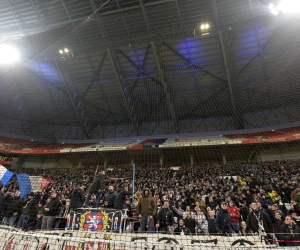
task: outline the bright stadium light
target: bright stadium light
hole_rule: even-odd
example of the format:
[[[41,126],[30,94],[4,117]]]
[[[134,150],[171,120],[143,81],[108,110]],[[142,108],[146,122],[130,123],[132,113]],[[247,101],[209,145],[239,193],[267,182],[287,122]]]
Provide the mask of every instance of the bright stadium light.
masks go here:
[[[208,27],[210,27],[208,23],[204,23],[206,24],[201,24],[200,27],[201,30],[206,30],[210,28]]]
[[[19,55],[18,51],[14,48],[10,46],[4,45],[0,45],[0,63],[3,64],[11,64],[17,62],[19,59]]]
[[[66,47],[64,50],[65,53],[68,53],[69,51],[68,47],[67,49]]]
[[[64,53],[63,50],[59,50],[59,53],[62,54]]]
[[[299,13],[300,11],[300,1],[298,0],[282,0],[279,4],[275,6],[274,4],[270,4],[269,7],[270,10],[272,14],[277,15],[281,12],[284,13]]]

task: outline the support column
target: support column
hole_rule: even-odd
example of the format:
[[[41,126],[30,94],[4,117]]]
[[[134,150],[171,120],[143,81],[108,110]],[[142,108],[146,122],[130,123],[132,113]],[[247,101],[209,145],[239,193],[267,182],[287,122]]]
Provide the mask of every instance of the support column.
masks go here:
[[[164,158],[163,160],[163,154],[161,153],[159,161],[159,165],[162,166],[164,165],[164,160],[163,162]]]
[[[107,157],[105,157],[104,162],[103,166],[104,164],[104,168],[108,167],[107,166]]]
[[[224,152],[220,153],[222,154],[222,161],[224,165],[228,163],[227,162],[226,156]]]
[[[134,157],[132,157],[131,161],[130,165],[131,163],[131,167],[134,163]]]
[[[190,154],[190,165],[193,166],[194,165],[194,161],[193,154]]]

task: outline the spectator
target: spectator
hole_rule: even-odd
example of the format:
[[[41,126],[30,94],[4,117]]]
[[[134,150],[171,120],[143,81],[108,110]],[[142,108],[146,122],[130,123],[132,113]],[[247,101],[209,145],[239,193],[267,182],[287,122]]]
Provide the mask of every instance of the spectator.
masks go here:
[[[203,234],[207,234],[208,232],[208,226],[207,222],[206,217],[200,207],[196,207],[195,210],[196,212],[194,218],[195,218],[196,224],[200,225],[201,233]]]
[[[48,201],[44,207],[43,217],[42,220],[42,224],[41,229],[51,229],[53,224],[54,218],[57,214],[58,215],[60,207],[60,202],[58,197],[55,191],[52,191],[51,193],[51,197]]]
[[[116,194],[114,190],[114,188],[111,184],[108,188],[108,192],[106,192],[104,196],[103,201],[107,203],[108,204],[104,207],[110,208],[114,208],[115,198],[116,200]]]
[[[157,215],[157,219],[156,228],[162,233],[171,233],[171,231],[170,227],[174,222],[173,212],[170,210],[169,205],[169,201],[167,200],[165,200],[163,206],[160,210]]]
[[[222,202],[221,204],[221,208],[219,212],[217,213],[216,220],[216,227],[219,235],[220,234],[230,234],[232,233],[231,226],[231,220],[229,212],[227,210],[228,205],[227,202]]]
[[[128,184],[126,183],[123,184],[123,189],[121,189],[119,193],[116,196],[114,204],[114,208],[117,209],[127,209],[129,208],[128,205],[124,204],[125,199],[126,201],[126,196],[132,194],[132,190],[129,190]]]
[[[281,214],[279,212],[275,212],[275,223],[273,225],[274,232],[276,236],[280,233],[281,233],[281,227],[283,224],[282,217],[281,219]]]
[[[212,210],[211,209],[208,213],[208,220],[207,218],[208,226],[208,231],[209,235],[216,235],[218,234],[218,230],[216,225],[215,212]]]
[[[240,224],[239,233],[237,233],[241,236],[250,236],[252,235],[251,231],[248,226],[246,222],[244,221],[243,220]]]
[[[32,191],[28,196],[28,198],[24,201],[23,206],[22,212],[19,218],[18,223],[18,227],[22,229],[26,228],[28,223],[36,218],[36,217],[38,210],[37,200],[34,196],[34,194]]]
[[[75,188],[71,194],[70,197],[70,209],[74,211],[75,210],[81,207],[83,207],[82,206],[84,202],[84,198],[85,186],[83,185],[79,187],[81,188]]]
[[[188,227],[185,226],[184,221],[183,219],[179,219],[178,223],[178,227],[175,228],[174,233],[176,235],[190,235],[191,233]]]
[[[191,217],[191,213],[192,212],[188,211],[186,213],[186,218],[184,219],[184,223],[186,227],[188,227],[191,233],[191,234],[195,234],[196,232],[196,227],[197,229],[197,233],[201,233],[201,224],[196,222],[196,220],[192,218]]]
[[[6,225],[13,226],[18,216],[20,216],[22,209],[23,202],[20,196],[20,192],[18,191],[13,192],[15,193],[8,193],[5,198],[6,208],[6,209],[3,215],[3,221],[4,225]]]
[[[248,217],[247,222],[247,223],[251,231],[255,234],[265,234],[265,233],[272,237],[273,235],[273,226],[269,216],[263,209],[259,210],[259,206],[258,205],[255,201],[251,203],[252,213],[251,211]]]
[[[36,230],[40,230],[42,225],[43,213],[40,211],[39,211],[36,216],[35,220],[29,223],[24,230],[26,231],[31,230],[35,231]]]
[[[227,208],[228,213],[229,211],[230,217],[231,226],[236,234],[237,233],[239,232],[239,227],[240,213],[238,208],[234,205],[233,201],[231,201],[230,200],[229,205]]]
[[[100,195],[101,191],[103,191],[105,179],[105,171],[101,171],[96,177],[91,185],[87,196],[84,205],[84,207],[88,207],[89,202],[92,195],[95,194],[96,196],[95,202],[93,206],[95,208],[97,208],[100,200]]]
[[[142,232],[150,231],[153,218],[156,212],[156,206],[154,200],[155,199],[151,196],[150,191],[147,187],[143,192],[143,196],[140,200],[137,206],[137,213],[139,214],[140,220],[140,226],[139,231]],[[148,230],[145,229],[147,228]]]
[[[290,216],[286,216],[285,219],[284,224],[281,228],[281,234],[278,235],[278,239],[280,240],[284,240],[285,246],[299,246],[300,244],[299,239],[300,241],[300,230],[299,228]],[[297,242],[294,241],[299,241]]]

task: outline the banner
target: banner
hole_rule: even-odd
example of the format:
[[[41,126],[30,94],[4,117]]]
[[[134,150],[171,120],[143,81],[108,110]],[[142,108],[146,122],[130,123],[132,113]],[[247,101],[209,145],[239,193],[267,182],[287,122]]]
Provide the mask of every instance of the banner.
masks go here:
[[[112,209],[104,208],[106,209],[85,209],[77,209],[74,213],[70,213],[70,217],[67,220],[66,229],[78,230],[97,231],[101,231],[116,232],[123,231],[124,221],[125,216],[126,217],[127,213],[127,209],[120,210]]]

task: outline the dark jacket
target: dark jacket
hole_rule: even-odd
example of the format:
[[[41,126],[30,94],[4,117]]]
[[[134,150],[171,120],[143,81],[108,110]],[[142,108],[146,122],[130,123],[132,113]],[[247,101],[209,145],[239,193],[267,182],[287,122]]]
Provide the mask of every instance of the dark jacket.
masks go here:
[[[264,229],[266,233],[273,233],[273,227],[272,222],[268,214],[265,212],[261,210],[262,211],[252,212],[250,213],[247,220],[247,224],[250,229],[253,233],[257,233],[260,231],[258,221],[259,220],[261,221]]]
[[[103,200],[107,202],[108,202],[108,206],[106,207],[111,208],[115,207],[114,206],[114,204],[116,197],[116,193],[114,192],[107,192],[106,194],[105,192],[104,198]]]
[[[159,211],[157,215],[157,224],[161,225],[160,226],[160,228],[166,228],[168,226],[173,224],[174,220],[173,212],[169,209],[171,208],[166,208],[162,207]]]
[[[20,197],[16,197],[8,196],[5,198],[5,202],[7,202],[7,207],[3,215],[5,217],[12,217],[15,212],[18,213],[19,216],[21,213],[23,202],[21,198]]]
[[[132,193],[132,191],[127,191],[124,189],[122,189],[116,196],[114,204],[114,208],[117,209],[122,209],[122,206],[125,200],[127,195],[131,195]]]
[[[151,195],[149,189],[147,189],[144,192],[144,194],[140,201],[139,202],[137,206],[137,213],[143,215],[143,216],[152,215],[152,216],[155,215],[156,211],[156,205],[154,201],[154,199]],[[149,194],[147,195],[145,195],[145,192],[147,190],[149,191]]]
[[[94,193],[98,191],[99,189],[102,190],[104,185],[105,177],[105,175],[98,174],[91,185],[89,189],[89,193]]]
[[[58,197],[56,195],[56,198],[52,198],[48,204],[45,206],[50,209],[48,210],[50,211],[44,211],[43,215],[44,214],[46,216],[54,216],[58,215],[60,208],[60,201]]]
[[[4,210],[4,204],[5,196],[0,190],[0,214],[2,214]]]
[[[218,233],[232,233],[231,226],[231,219],[230,215],[228,211],[221,208],[217,214],[216,219],[216,227],[218,231]]]
[[[34,198],[29,198],[23,203],[24,205],[22,210],[22,214],[33,216],[34,219],[37,214],[38,205],[38,203],[36,199]]]
[[[210,235],[214,235],[218,234],[218,230],[216,226],[216,220],[211,218],[209,218],[207,219],[208,225],[208,232]]]
[[[176,235],[180,235],[183,231],[184,235],[190,235],[191,233],[190,229],[187,227],[186,226],[182,227],[178,226],[179,227],[175,228],[174,233]]]
[[[77,188],[75,189],[74,189],[70,197],[70,208],[73,209],[79,208],[82,207],[85,199],[85,196],[83,190],[81,188]]]
[[[196,223],[195,219],[191,218],[187,219],[189,218],[185,218],[184,221],[185,226],[189,228],[192,234],[195,234]]]
[[[29,225],[28,223],[27,229],[30,230],[36,230],[41,229],[42,221],[42,217],[40,218],[36,218],[36,219],[35,221],[30,223]]]
[[[298,226],[294,224],[291,226],[284,224],[281,228],[281,234],[278,234],[277,237],[280,240],[300,240],[300,230]],[[299,246],[300,244],[300,242],[284,242],[285,246]]]

